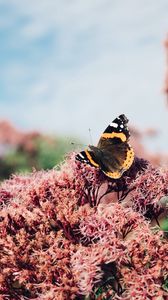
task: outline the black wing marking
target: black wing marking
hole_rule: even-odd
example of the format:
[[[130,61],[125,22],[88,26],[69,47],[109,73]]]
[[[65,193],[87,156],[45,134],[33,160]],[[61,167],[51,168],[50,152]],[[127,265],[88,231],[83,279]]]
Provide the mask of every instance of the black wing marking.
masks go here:
[[[122,114],[116,118],[110,123],[101,136],[102,139],[102,137],[107,138],[115,138],[113,137],[119,138],[123,141],[128,140],[130,135],[130,134],[129,130],[127,126],[128,120],[124,114]]]
[[[128,120],[124,114],[121,115],[112,121],[102,134],[98,143],[98,148],[102,148],[102,144],[107,144],[106,142],[114,144],[118,144],[129,141],[130,133],[127,125],[128,121]]]
[[[97,159],[96,158],[95,154],[92,151],[87,150],[83,151],[77,154],[75,158],[77,158],[75,159],[81,162],[86,163],[90,165],[95,167],[99,167],[99,163]]]

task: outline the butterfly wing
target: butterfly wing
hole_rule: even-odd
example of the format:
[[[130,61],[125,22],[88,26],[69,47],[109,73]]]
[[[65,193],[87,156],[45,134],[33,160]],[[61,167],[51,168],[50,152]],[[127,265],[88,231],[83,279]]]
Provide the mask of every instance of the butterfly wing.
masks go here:
[[[98,147],[89,146],[91,150],[86,150],[81,152],[76,155],[76,159],[82,162],[87,163],[92,166],[99,168],[109,177],[117,179],[121,177],[122,173],[128,169],[129,169],[134,159],[134,152],[132,148],[128,142],[130,134],[127,126],[128,120],[124,114],[122,114],[117,118],[112,121],[102,134],[97,146]]]
[[[120,178],[123,172],[130,168],[133,162],[134,158],[134,152],[132,148],[128,142],[130,135],[129,130],[127,126],[128,120],[125,115],[121,115],[112,121],[102,134],[97,147],[101,150],[102,154],[101,164],[101,169],[108,177],[115,178]]]
[[[127,125],[128,121],[129,121],[123,113],[122,115],[121,115],[113,120],[105,130],[101,136],[100,140],[98,144],[100,143],[102,138],[108,139],[109,138],[118,138],[123,142],[128,141],[129,137],[130,137],[130,133]]]
[[[86,163],[92,166],[97,167],[99,168],[100,166],[99,165],[98,158],[97,160],[96,156],[93,151],[85,150],[86,151],[82,151],[76,155],[75,159],[76,157],[76,161],[77,160],[81,162]]]
[[[108,177],[115,178],[120,178],[123,173],[124,172],[129,169],[133,162],[134,158],[134,152],[132,148],[127,142],[123,142],[118,139],[118,137],[116,141],[116,137],[111,139],[106,140],[108,141],[101,140],[100,147],[102,154],[102,156],[100,164],[101,169]]]

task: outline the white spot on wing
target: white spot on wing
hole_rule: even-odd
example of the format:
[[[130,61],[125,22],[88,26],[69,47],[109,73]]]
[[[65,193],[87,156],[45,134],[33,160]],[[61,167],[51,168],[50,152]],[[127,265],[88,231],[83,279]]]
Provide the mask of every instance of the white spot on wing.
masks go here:
[[[116,128],[118,127],[118,124],[114,122],[112,122],[111,121],[110,126]]]

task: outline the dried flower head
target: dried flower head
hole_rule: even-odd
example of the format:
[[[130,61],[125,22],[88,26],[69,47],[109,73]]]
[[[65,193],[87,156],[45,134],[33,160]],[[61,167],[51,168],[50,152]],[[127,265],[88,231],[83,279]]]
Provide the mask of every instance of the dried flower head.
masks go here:
[[[168,171],[154,168],[144,160],[136,158],[130,169],[118,180],[109,179],[99,170],[75,161],[75,153],[71,154],[59,169],[37,172],[24,176],[15,175],[10,179],[1,183],[0,199],[0,299],[9,299],[16,300],[33,299],[56,300],[83,299],[87,296],[94,300],[113,299],[137,300],[162,298],[167,300],[168,294],[167,289],[168,275],[168,246],[166,234],[158,228],[154,228],[149,213],[159,214],[161,210],[166,212],[166,207],[162,203],[167,194],[167,186]]]

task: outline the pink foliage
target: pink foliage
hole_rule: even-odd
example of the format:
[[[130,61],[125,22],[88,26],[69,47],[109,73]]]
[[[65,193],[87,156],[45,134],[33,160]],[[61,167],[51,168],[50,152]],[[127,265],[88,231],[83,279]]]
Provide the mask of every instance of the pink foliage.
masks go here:
[[[167,38],[166,38],[164,43],[166,52],[166,74],[165,78],[164,91],[167,97],[168,97],[168,36],[167,34]]]
[[[17,129],[11,124],[6,120],[0,120],[0,145],[7,145],[11,147],[19,147],[26,150],[26,151],[31,152],[35,151],[36,147],[35,142],[39,137],[43,137],[42,136],[39,132],[34,131],[30,132],[23,132]]]
[[[145,300],[159,300],[168,299],[167,285],[168,279],[168,244],[166,234],[158,227],[152,228],[153,220],[164,210],[160,203],[160,198],[167,195],[168,179],[168,171],[152,167],[149,163],[141,159],[136,158],[131,168],[118,180],[107,178],[101,171],[76,161],[73,153],[62,165],[59,169],[37,172],[24,176],[16,175],[1,184],[0,197],[0,298],[5,300],[34,299],[54,300],[84,299],[89,295],[90,299],[102,300],[106,299]]]
[[[139,176],[137,176],[135,180],[130,184],[130,188],[132,189],[131,194],[130,196],[129,194],[129,200],[130,200],[131,197],[131,205],[130,202],[129,203],[133,208],[139,211],[144,214],[145,213],[149,210],[152,209],[152,211],[153,215],[155,210],[155,213],[160,212],[161,206],[160,200],[164,195],[168,195],[168,173],[166,169],[160,168],[155,168],[151,165],[149,164],[146,170]]]
[[[133,148],[136,155],[136,156],[141,157],[142,157],[152,163],[152,165],[156,167],[159,166],[163,166],[168,164],[168,154],[163,152],[150,151],[144,145],[144,138],[153,138],[160,134],[157,131],[157,130],[153,128],[149,128],[145,130],[140,130],[135,127],[131,126],[130,130],[131,134],[130,142]]]

